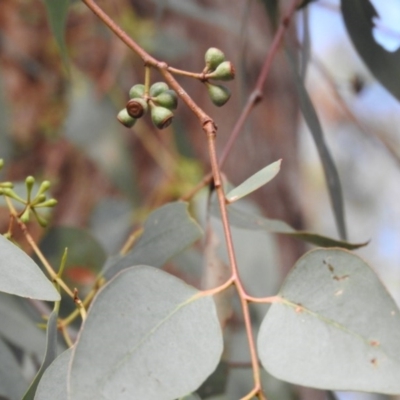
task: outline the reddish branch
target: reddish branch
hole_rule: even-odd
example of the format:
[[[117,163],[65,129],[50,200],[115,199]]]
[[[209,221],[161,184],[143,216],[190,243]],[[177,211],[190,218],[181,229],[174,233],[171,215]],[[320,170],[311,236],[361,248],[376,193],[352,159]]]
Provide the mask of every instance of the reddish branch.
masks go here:
[[[232,284],[234,284],[239,295],[243,312],[246,330],[248,338],[254,377],[254,388],[244,399],[250,399],[256,396],[260,399],[266,399],[261,387],[260,371],[249,310],[249,302],[253,300],[246,292],[243,286],[239,274],[233,244],[224,191],[221,181],[221,168],[253,107],[262,99],[262,90],[269,73],[273,60],[281,43],[285,32],[300,0],[294,0],[291,4],[283,18],[277,31],[270,50],[266,58],[255,87],[246,104],[235,126],[219,161],[217,157],[215,142],[217,128],[214,122],[191,98],[176,80],[172,74],[182,72],[169,67],[165,62],[160,62],[147,53],[116,24],[93,0],[82,0],[119,38],[143,60],[145,65],[155,68],[160,71],[166,81],[197,117],[207,137],[211,168],[212,172],[202,180],[201,185],[213,179],[218,198],[232,276],[225,284],[221,286],[221,291]],[[216,290],[204,291],[203,294],[212,294]]]

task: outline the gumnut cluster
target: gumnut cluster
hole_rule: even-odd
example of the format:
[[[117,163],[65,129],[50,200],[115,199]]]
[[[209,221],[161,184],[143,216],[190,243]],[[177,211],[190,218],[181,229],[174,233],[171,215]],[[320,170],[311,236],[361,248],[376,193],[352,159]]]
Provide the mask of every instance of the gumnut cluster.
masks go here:
[[[124,109],[120,111],[117,117],[120,122],[127,127],[132,127],[138,119],[145,115],[150,109],[151,118],[154,125],[159,129],[163,129],[169,126],[173,119],[173,111],[177,108],[178,102],[177,93],[173,90],[169,89],[168,85],[164,82],[155,82],[150,88],[148,93],[146,94],[145,85],[141,84],[137,84],[132,87],[129,92],[130,99]]]
[[[215,105],[219,107],[224,105],[229,99],[231,95],[229,89],[222,85],[212,83],[208,80],[227,81],[233,80],[235,76],[235,70],[233,65],[230,61],[226,61],[224,53],[219,49],[212,47],[207,50],[205,54],[205,67],[203,72],[205,78],[204,82],[207,88],[210,98]]]

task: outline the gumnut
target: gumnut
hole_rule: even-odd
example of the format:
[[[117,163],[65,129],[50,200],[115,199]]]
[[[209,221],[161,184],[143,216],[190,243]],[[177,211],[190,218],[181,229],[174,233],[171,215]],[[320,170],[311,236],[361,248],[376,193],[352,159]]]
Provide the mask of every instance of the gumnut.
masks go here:
[[[160,94],[168,90],[170,90],[169,89],[168,85],[164,82],[156,82],[151,86],[149,91],[150,97],[156,97]]]
[[[30,219],[30,209],[28,208],[27,207],[21,216],[20,215],[20,220],[24,223],[28,223]]]
[[[158,95],[152,100],[159,106],[161,106],[170,110],[173,110],[177,108],[178,100],[177,93],[173,90],[166,90]]]
[[[225,81],[233,80],[235,76],[235,70],[233,64],[229,61],[225,61],[218,65],[218,66],[214,71],[207,75],[207,79],[208,78]]]
[[[126,106],[127,113],[133,118],[139,118],[143,116],[147,111],[148,107],[147,101],[142,98],[135,98],[130,100],[129,100]]]
[[[133,86],[132,86],[129,92],[129,96],[131,99],[136,98],[142,98],[145,92],[145,86],[142,84],[137,84]]]
[[[117,116],[117,119],[125,126],[129,128],[133,126],[135,124],[136,120],[135,118],[131,117],[128,113],[126,108],[125,108],[119,112]]]
[[[215,85],[208,82],[205,82],[208,90],[209,95],[212,101],[216,106],[220,107],[224,105],[229,99],[231,95],[229,89],[221,85]]]
[[[221,63],[225,61],[225,56],[223,52],[217,48],[211,47],[206,51],[205,55],[205,59],[206,67],[208,71],[214,71]]]
[[[173,113],[168,109],[164,107],[154,105],[151,109],[151,118],[154,125],[159,129],[164,129],[170,125],[173,119]]]

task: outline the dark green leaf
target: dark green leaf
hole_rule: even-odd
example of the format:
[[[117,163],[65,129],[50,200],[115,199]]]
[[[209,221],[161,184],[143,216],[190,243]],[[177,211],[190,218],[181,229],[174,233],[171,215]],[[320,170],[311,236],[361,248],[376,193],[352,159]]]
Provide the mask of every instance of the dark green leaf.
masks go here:
[[[26,390],[28,384],[23,377],[21,369],[15,358],[13,354],[5,343],[0,339],[0,397],[3,396],[8,399],[13,400],[20,400]]]
[[[123,271],[101,289],[90,308],[74,349],[69,378],[69,398],[76,400],[90,400],[94,399],[113,400],[137,399],[156,400],[172,400],[183,396],[196,390],[215,369],[220,359],[223,346],[222,335],[216,312],[214,301],[211,297],[200,296],[198,291],[177,278],[159,269],[146,266],[136,266]]]
[[[4,236],[0,235],[0,291],[24,297],[42,300],[53,301],[60,300],[60,296],[54,286],[46,277],[41,270],[29,256],[8,240]]]
[[[288,53],[290,62],[293,72],[295,84],[299,98],[299,105],[305,120],[310,130],[319,154],[323,168],[333,210],[338,231],[341,239],[346,240],[347,235],[346,230],[344,210],[342,190],[338,173],[331,155],[325,141],[323,131],[316,112],[302,80],[296,70],[294,59],[290,53]]]
[[[68,57],[65,40],[65,33],[66,21],[68,13],[69,4],[69,0],[44,0],[47,11],[50,26],[58,46],[65,66],[68,67]]]
[[[125,256],[113,262],[110,267],[106,265],[104,276],[107,280],[111,278],[124,269],[134,265],[145,264],[155,267],[161,267],[171,258],[192,244],[201,237],[202,233],[201,229],[188,212],[188,207],[187,203],[181,202],[176,202],[165,205],[151,213],[144,225],[144,231],[132,250]]]
[[[50,315],[47,325],[47,333],[46,350],[45,355],[40,368],[29,388],[22,399],[23,400],[33,400],[39,383],[44,373],[51,363],[53,362],[57,355],[57,322],[58,314],[56,308]]]
[[[72,355],[72,349],[68,349],[55,359],[53,363],[46,369],[40,381],[36,391],[35,400],[68,400],[67,395],[67,380],[68,368]]]
[[[378,16],[377,12],[369,0],[341,0],[341,8],[344,21],[347,31],[358,53],[377,80],[400,102],[400,81],[399,77],[400,65],[400,48],[394,52],[390,52],[386,50],[375,41],[372,31],[374,27],[373,19]]]
[[[301,385],[332,390],[352,390],[396,394],[400,393],[400,312],[395,303],[370,267],[359,257],[347,251],[339,249],[318,249],[308,253],[299,260],[286,279],[276,299],[269,310],[261,325],[258,338],[258,347],[260,360],[268,372],[280,379]]]
[[[280,170],[281,160],[278,160],[262,169],[254,174],[239,185],[227,193],[226,197],[227,201],[231,203],[240,199],[244,197],[253,192],[267,183],[273,179],[277,175]]]

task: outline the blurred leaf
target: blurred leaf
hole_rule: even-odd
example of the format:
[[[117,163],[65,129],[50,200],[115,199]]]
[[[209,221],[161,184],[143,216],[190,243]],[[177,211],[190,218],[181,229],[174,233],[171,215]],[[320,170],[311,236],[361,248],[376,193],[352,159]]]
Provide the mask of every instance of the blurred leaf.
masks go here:
[[[0,291],[24,297],[42,300],[53,301],[60,300],[60,296],[54,286],[46,277],[41,270],[29,256],[8,240],[4,236],[0,235]]]
[[[105,251],[91,233],[83,229],[72,227],[59,226],[50,229],[40,243],[40,247],[43,253],[50,263],[57,271],[66,247],[68,250],[68,254],[63,276],[67,284],[71,287],[89,285],[94,282],[106,259]]]
[[[358,243],[351,243],[346,241],[338,240],[329,237],[306,231],[297,231],[285,222],[280,220],[270,219],[244,211],[229,205],[228,210],[230,222],[233,226],[244,229],[259,230],[264,230],[273,233],[288,235],[320,247],[341,247],[349,250],[353,250],[367,245],[370,242]],[[213,213],[217,211],[213,209]]]
[[[161,268],[168,260],[192,244],[201,237],[202,231],[195,221],[188,213],[188,204],[183,202],[176,202],[167,204],[152,212],[149,216],[144,225],[144,230],[142,235],[138,240],[133,249],[125,257],[120,257],[110,265],[110,262],[105,268],[104,277],[108,279],[112,278],[117,273],[128,267],[141,264],[147,264],[152,266]]]
[[[278,0],[261,0],[261,1],[265,8],[268,16],[269,16],[273,28],[275,31],[277,27],[279,22],[279,4]]]
[[[67,400],[67,378],[68,368],[72,355],[72,347],[58,356],[50,366],[45,371],[40,381],[36,391],[35,400]]]
[[[400,393],[400,312],[372,269],[358,256],[341,249],[317,249],[308,253],[299,260],[286,279],[279,293],[277,301],[272,304],[260,328],[258,339],[259,357],[265,369],[277,378],[301,385],[333,390],[350,390],[396,394]]]
[[[339,235],[345,241],[347,237],[343,201],[342,190],[338,173],[331,155],[325,141],[323,131],[316,112],[302,80],[296,70],[294,57],[288,52],[290,64],[292,68],[295,84],[298,92],[300,109],[309,128],[313,138],[319,154],[323,168],[329,192],[331,202]]]
[[[311,3],[316,1],[318,0],[303,0],[297,7],[298,11],[299,10],[307,6]]]
[[[265,167],[247,179],[242,183],[230,191],[226,196],[227,201],[231,203],[240,199],[244,197],[253,192],[267,183],[273,179],[277,175],[280,170],[281,160],[279,160]]]
[[[90,217],[90,231],[99,242],[106,252],[108,254],[114,254],[120,250],[132,229],[132,222],[133,218],[132,205],[126,198],[104,197],[96,203]]]
[[[10,400],[20,400],[26,390],[28,384],[23,377],[21,369],[15,358],[13,354],[5,343],[0,339],[0,396],[3,396]]]
[[[227,362],[221,361],[218,365],[216,370],[206,380],[197,391],[198,395],[202,398],[207,398],[211,396],[221,395],[225,393],[228,379],[229,375],[229,366]]]
[[[39,358],[41,358],[45,350],[45,331],[38,328],[21,303],[28,300],[19,297],[3,293],[0,293],[0,336],[6,339],[11,343],[29,353],[33,353]]]
[[[39,383],[44,373],[51,363],[53,362],[57,355],[57,322],[58,314],[56,308],[50,315],[47,325],[47,333],[46,350],[44,358],[41,366],[29,388],[22,399],[23,400],[33,400]]]
[[[68,13],[69,4],[69,0],[44,0],[47,11],[50,26],[60,51],[63,62],[66,67],[68,67],[68,57],[65,40],[65,33],[66,21]]]
[[[74,400],[93,399],[121,399],[172,400],[193,392],[215,369],[220,359],[223,347],[222,336],[213,299],[209,297],[199,297],[199,292],[177,278],[158,269],[146,266],[137,266],[122,272],[100,290],[93,302],[76,343],[71,364],[69,380],[69,398]]]
[[[350,38],[358,53],[376,79],[400,102],[400,81],[399,77],[400,63],[400,48],[394,52],[390,52],[386,50],[375,41],[372,31],[375,25],[373,21],[378,15],[372,3],[368,0],[341,0],[341,9],[345,25]]]

